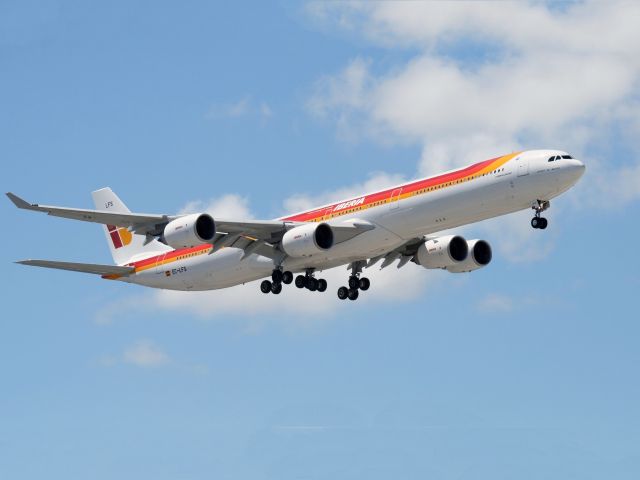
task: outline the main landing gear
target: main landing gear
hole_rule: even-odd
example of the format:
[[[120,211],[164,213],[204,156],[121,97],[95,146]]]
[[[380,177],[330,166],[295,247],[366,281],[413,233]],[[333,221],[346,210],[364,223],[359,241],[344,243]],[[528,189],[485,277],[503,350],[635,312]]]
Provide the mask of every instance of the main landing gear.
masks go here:
[[[282,284],[288,284],[292,283],[293,279],[293,274],[289,271],[283,271],[279,269],[275,269],[272,273],[272,281],[266,280],[261,282],[260,288],[263,293],[268,294],[266,293],[280,294],[282,290]]]
[[[313,270],[308,270],[305,275],[298,275],[295,279],[295,283],[296,287],[301,289],[304,288],[308,289],[310,291],[315,291],[322,292],[326,291],[328,285],[326,279],[316,279],[313,275]]]
[[[370,285],[370,280],[365,277],[360,277],[362,270],[362,262],[354,262],[352,265],[352,273],[348,280],[348,287],[344,286],[340,287],[337,292],[338,298],[341,300],[349,299],[353,301],[359,297],[359,290],[365,291],[369,289]]]
[[[270,293],[277,294],[281,293],[283,284],[291,284],[294,280],[293,272],[287,271],[283,271],[279,269],[275,269],[272,273],[272,279],[262,281],[260,285],[260,290],[266,294]],[[298,275],[295,279],[295,285],[299,288],[306,288],[311,291],[325,292],[327,288],[327,283],[325,279],[316,279],[313,275],[313,270],[308,270],[305,275]]]
[[[531,221],[531,226],[535,229],[546,229],[548,224],[547,218],[541,217],[541,213],[546,210],[550,207],[550,202],[546,200],[537,200],[532,207],[535,211],[535,215]]]

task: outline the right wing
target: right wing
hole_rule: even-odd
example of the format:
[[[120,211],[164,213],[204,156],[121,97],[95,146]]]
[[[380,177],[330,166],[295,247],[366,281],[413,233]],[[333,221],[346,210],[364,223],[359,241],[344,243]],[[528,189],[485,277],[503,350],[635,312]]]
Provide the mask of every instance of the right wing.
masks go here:
[[[24,260],[16,262],[16,263],[24,265],[34,266],[73,271],[109,276],[113,275],[122,276],[128,276],[135,271],[135,267],[129,267],[109,265],[93,264],[80,263],[56,261],[42,260]]]

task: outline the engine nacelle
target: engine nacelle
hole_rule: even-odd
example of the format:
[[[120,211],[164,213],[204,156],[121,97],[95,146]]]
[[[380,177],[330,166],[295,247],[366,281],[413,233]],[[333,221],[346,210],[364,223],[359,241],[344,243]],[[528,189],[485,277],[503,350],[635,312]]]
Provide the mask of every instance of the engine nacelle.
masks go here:
[[[307,257],[321,253],[331,248],[334,242],[334,236],[331,227],[325,223],[311,223],[293,228],[285,233],[282,239],[282,248],[290,257]]]
[[[164,227],[163,238],[166,244],[174,248],[185,248],[197,246],[206,243],[210,243],[213,239],[216,232],[214,219],[209,215],[205,213],[199,214],[192,214],[181,217],[171,221]]]
[[[466,260],[446,268],[449,272],[456,273],[469,272],[483,267],[489,264],[492,259],[492,250],[490,244],[483,240],[476,239],[468,241],[468,246],[469,254]]]
[[[440,269],[450,267],[465,261],[467,258],[469,250],[467,242],[463,237],[455,235],[451,235],[430,239],[423,243],[418,249],[416,256],[417,263],[427,269]]]

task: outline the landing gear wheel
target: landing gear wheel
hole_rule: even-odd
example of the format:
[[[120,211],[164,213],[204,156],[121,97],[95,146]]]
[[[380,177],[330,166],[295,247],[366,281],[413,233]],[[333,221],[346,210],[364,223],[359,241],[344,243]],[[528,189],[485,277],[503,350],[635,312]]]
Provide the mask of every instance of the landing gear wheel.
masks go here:
[[[280,283],[274,283],[271,288],[271,292],[276,295],[281,293],[282,289],[282,284]]]
[[[540,220],[540,224],[538,228],[542,229],[546,229],[548,224],[548,222],[546,218],[542,217],[538,220]]]
[[[359,279],[355,275],[351,275],[353,276],[350,276],[348,282],[349,288],[353,290],[357,290],[359,287]]]
[[[320,279],[316,281],[318,282],[317,289],[318,292],[322,292],[326,291],[327,287],[327,281],[324,279]]]
[[[339,288],[337,292],[338,298],[341,300],[345,300],[349,295],[349,290],[347,287],[343,286]]]
[[[368,278],[364,277],[363,277],[359,279],[359,289],[363,291],[365,291],[369,289],[370,285],[370,281]]]
[[[298,275],[295,279],[295,285],[296,287],[301,289],[305,287],[306,285],[306,277],[302,275]]]
[[[307,285],[307,289],[311,291],[315,291],[318,290],[318,280],[312,277],[308,277],[306,281]]]
[[[538,217],[533,217],[531,220],[531,225],[534,229],[538,229],[540,225],[540,218]]]
[[[268,280],[265,280],[261,283],[260,287],[261,291],[266,294],[270,293],[272,290],[272,282]]]
[[[281,270],[277,269],[274,269],[272,273],[272,281],[274,284],[281,283],[282,281],[283,276],[283,272]]]
[[[284,271],[282,274],[282,283],[287,284],[287,285],[292,283],[293,279],[293,275],[292,272],[288,271]]]
[[[353,301],[354,301],[358,298],[359,294],[358,290],[356,289],[349,289],[348,292],[348,298]]]

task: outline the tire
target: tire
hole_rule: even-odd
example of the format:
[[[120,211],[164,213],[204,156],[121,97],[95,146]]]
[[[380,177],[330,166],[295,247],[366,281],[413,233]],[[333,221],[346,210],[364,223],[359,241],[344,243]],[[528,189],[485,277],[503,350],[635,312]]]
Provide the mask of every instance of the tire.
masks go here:
[[[282,284],[280,283],[275,283],[272,285],[271,292],[274,294],[280,294],[282,290]]]
[[[322,292],[326,291],[328,284],[327,286],[327,281],[324,279],[319,279],[318,282],[318,286],[317,290],[320,292]]]
[[[305,287],[306,285],[306,280],[305,276],[301,275],[298,275],[295,279],[295,285],[296,287],[301,289]]]
[[[274,284],[279,283],[281,283],[283,278],[283,273],[281,270],[277,269],[272,272],[272,281]]]
[[[288,271],[284,271],[282,277],[282,283],[287,284],[287,285],[292,283],[294,277],[293,276],[292,272]]]
[[[539,227],[541,229],[546,229],[548,225],[548,222],[546,218],[542,218],[540,219],[541,223]]]
[[[531,226],[535,229],[541,228],[540,227],[540,223],[541,225],[540,218],[536,217],[533,217],[531,221]]]
[[[261,291],[266,294],[270,293],[272,289],[272,285],[271,281],[267,280],[265,280],[261,283],[260,287]]]
[[[338,298],[341,300],[345,300],[347,297],[348,299],[349,292],[348,288],[344,286],[343,286],[339,288],[337,292]]]
[[[318,288],[318,282],[315,278],[311,277],[310,276],[307,280],[307,286],[308,290],[312,291],[316,291]]]
[[[357,290],[359,287],[359,281],[358,277],[354,276],[350,276],[349,279],[348,284],[350,289],[355,290]]]
[[[358,298],[359,294],[359,293],[357,289],[349,289],[348,294],[348,298],[353,301],[354,301]]]
[[[370,281],[368,278],[364,277],[359,280],[359,289],[365,291],[369,289],[370,285]]]

